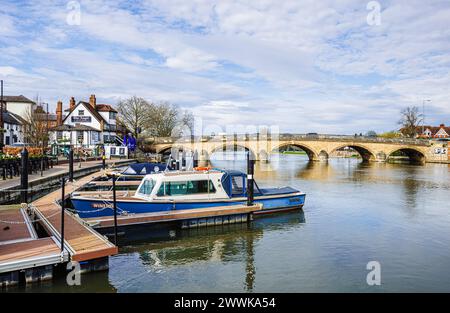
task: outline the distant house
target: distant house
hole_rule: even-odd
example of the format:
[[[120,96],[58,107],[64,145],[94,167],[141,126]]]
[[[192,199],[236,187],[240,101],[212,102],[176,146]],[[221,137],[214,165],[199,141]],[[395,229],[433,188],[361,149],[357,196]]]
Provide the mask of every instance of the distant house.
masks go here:
[[[420,138],[432,138],[437,139],[450,138],[450,127],[446,127],[445,124],[440,124],[440,126],[438,127],[429,126],[417,127],[419,135],[417,136]],[[422,131],[423,128],[423,133]]]
[[[15,114],[22,117],[25,117],[30,111],[36,103],[22,95],[18,95],[20,96],[3,96],[3,101],[5,105],[5,106],[4,110]]]
[[[3,126],[4,131],[2,132],[3,136],[3,143],[6,145],[11,145],[15,143],[24,143],[24,131],[23,129],[25,122],[21,117],[11,112],[6,111],[2,112],[2,113],[4,128]]]

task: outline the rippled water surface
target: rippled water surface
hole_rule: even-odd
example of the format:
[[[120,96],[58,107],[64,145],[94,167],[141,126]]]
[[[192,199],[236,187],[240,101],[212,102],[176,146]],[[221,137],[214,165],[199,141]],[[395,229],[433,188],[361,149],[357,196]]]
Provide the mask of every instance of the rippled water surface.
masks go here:
[[[106,291],[129,292],[230,292],[251,291],[255,292],[348,291],[376,292],[381,291],[450,291],[450,166],[437,164],[413,165],[362,163],[356,159],[332,159],[327,163],[310,163],[306,157],[295,155],[282,155],[279,159],[267,164],[257,164],[255,176],[259,185],[267,187],[289,185],[307,193],[306,204],[303,211],[256,218],[252,223],[174,232],[175,237],[170,239],[168,229],[140,231],[148,234],[138,241],[129,242],[120,249],[120,254],[110,258],[110,272],[82,275],[82,287],[73,288],[65,287],[64,280],[33,287],[26,290],[39,291]],[[366,282],[367,263],[373,260],[381,263],[381,286],[368,286]],[[212,165],[228,168],[245,169],[244,161],[215,161]],[[154,234],[160,235],[161,239],[155,238]]]

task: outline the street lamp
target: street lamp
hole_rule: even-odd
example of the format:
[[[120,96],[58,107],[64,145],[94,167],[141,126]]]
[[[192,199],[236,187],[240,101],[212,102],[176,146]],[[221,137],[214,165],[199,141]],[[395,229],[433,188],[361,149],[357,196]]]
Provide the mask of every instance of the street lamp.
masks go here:
[[[422,104],[423,108],[423,112],[422,125],[422,136],[424,135],[424,131],[425,117],[425,102],[431,102],[431,100],[429,99],[424,99]]]

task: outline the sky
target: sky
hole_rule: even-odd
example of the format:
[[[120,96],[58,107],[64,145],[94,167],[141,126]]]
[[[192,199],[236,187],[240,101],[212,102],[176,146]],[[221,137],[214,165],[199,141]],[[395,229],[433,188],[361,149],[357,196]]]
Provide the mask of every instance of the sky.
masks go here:
[[[212,125],[225,129],[230,125],[277,126],[281,132],[337,134],[365,133],[370,130],[381,132],[397,129],[401,109],[410,106],[422,107],[423,100],[427,99],[425,107],[426,124],[450,124],[450,1],[400,0],[396,1],[324,0],[261,0],[257,1],[173,0],[160,1],[146,0],[129,1],[103,0],[69,1],[34,1],[0,0],[0,79],[4,80],[5,95],[24,95],[33,100],[37,95],[53,109],[61,99],[66,107],[71,96],[79,100],[88,100],[90,94],[95,94],[99,103],[116,104],[119,100],[135,95],[151,101],[168,101],[190,110],[203,125]]]

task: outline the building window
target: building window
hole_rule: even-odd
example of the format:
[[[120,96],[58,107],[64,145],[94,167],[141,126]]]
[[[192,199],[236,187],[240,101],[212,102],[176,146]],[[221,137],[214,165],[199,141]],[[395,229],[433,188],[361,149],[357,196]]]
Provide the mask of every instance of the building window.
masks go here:
[[[111,148],[110,153],[112,155],[116,155],[116,148]]]
[[[84,116],[84,110],[79,110],[78,113],[79,116]]]
[[[83,141],[84,143],[84,132],[82,131],[77,131],[77,141],[82,143]]]
[[[110,119],[115,120],[116,118],[116,114],[118,113],[113,112],[109,112],[109,119],[112,120]]]
[[[109,142],[109,135],[104,135],[103,137],[103,141],[106,143]]]
[[[57,131],[57,140],[61,140],[63,137],[63,132],[61,131]]]

